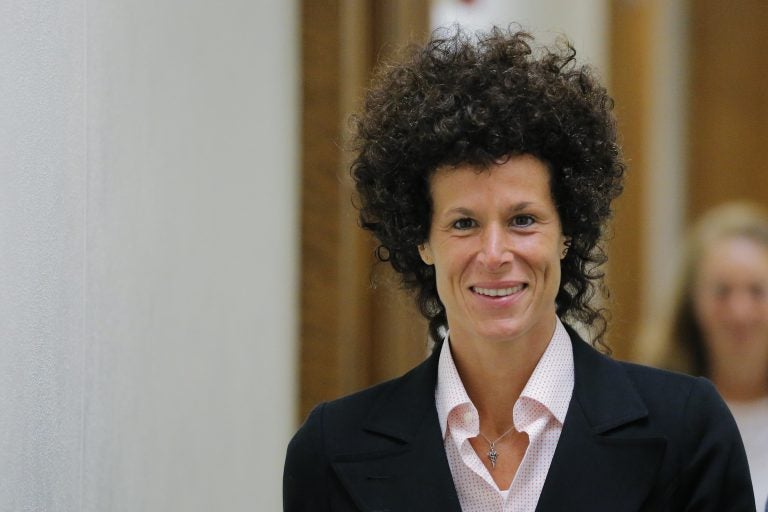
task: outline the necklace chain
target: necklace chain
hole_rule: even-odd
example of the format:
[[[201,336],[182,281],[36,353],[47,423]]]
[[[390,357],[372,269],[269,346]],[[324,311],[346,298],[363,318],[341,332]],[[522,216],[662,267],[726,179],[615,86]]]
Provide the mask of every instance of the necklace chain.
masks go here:
[[[502,434],[494,441],[490,441],[482,432],[479,432],[481,437],[489,444],[489,450],[487,455],[492,465],[492,469],[494,469],[498,458],[498,452],[496,451],[495,444],[515,429],[513,424],[509,429]]]

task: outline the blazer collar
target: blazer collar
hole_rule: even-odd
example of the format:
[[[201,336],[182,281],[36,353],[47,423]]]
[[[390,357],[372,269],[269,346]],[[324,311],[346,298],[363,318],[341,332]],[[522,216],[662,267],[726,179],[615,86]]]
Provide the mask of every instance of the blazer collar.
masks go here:
[[[384,435],[406,442],[411,442],[419,435],[425,421],[431,420],[437,417],[435,402],[435,389],[437,378],[440,348],[438,344],[426,360],[399,379],[395,380],[388,393],[379,400],[363,424],[363,428],[370,432]]]
[[[393,383],[377,402],[363,425],[363,429],[376,440],[376,452],[338,457],[332,462],[332,466],[359,509],[365,511],[389,511],[460,512],[460,506],[445,453],[442,435],[436,410],[434,394],[437,373],[439,350],[438,346],[427,360]],[[381,449],[382,443],[389,448]]]
[[[648,410],[622,365],[592,349],[573,331],[569,329],[574,349],[575,387],[560,439],[537,507],[538,511],[561,510],[639,510],[650,491],[666,448],[666,439],[641,428],[626,428],[632,424],[640,425],[648,415]]]

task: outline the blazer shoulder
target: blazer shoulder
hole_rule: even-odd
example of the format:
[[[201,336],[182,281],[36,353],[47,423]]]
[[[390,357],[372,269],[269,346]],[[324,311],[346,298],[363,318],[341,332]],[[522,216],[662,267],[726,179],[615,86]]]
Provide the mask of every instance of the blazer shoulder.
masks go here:
[[[727,406],[712,383],[704,377],[696,377],[673,371],[655,368],[628,362],[619,362],[635,388],[648,408],[651,415],[657,417],[661,415],[674,419],[677,426],[692,421],[698,422],[702,427],[709,423],[725,422],[735,430],[735,423]]]
[[[657,475],[658,485],[650,498],[651,509],[718,511],[754,511],[751,485],[743,447],[738,429],[728,407],[713,385],[708,379],[621,361],[613,361],[620,369],[611,375],[617,379],[621,373],[646,408],[647,414],[611,432],[617,437],[630,438],[644,437],[664,440],[665,448],[662,464]],[[619,406],[614,400],[610,405]],[[626,397],[627,388],[622,388]]]
[[[669,452],[680,471],[670,494],[673,502],[677,502],[680,509],[693,505],[696,510],[753,510],[752,491],[743,444],[735,421],[728,407],[711,381],[703,377],[695,377],[671,371],[652,368],[630,363],[621,363],[637,387],[650,412],[649,419],[670,439]]]
[[[343,506],[331,501],[346,496],[332,470],[332,462],[339,455],[359,444],[359,440],[365,419],[381,396],[397,385],[397,378],[337,399],[316,405],[310,412],[304,422],[295,433],[288,444],[283,473],[283,506],[285,511],[317,511],[334,510]]]
[[[316,439],[322,438],[327,452],[331,455],[358,449],[364,450],[371,438],[365,433],[372,423],[408,423],[407,417],[417,415],[431,404],[434,406],[434,388],[436,375],[435,358],[431,357],[402,376],[383,382],[339,398],[317,405],[295,436],[304,435],[308,432],[313,432],[312,436]],[[393,428],[393,433],[398,434],[399,428]]]
[[[662,405],[678,407],[682,404],[686,404],[688,409],[693,405],[699,407],[713,408],[729,415],[728,408],[711,381],[704,377],[698,377],[673,371],[651,367],[629,362],[619,362],[640,395],[651,405]]]
[[[616,361],[622,367],[641,393],[646,394],[662,391],[669,393],[672,387],[674,394],[685,394],[690,392],[693,387],[700,386],[709,387],[704,383],[707,379],[677,372],[624,361]],[[710,387],[713,392],[715,387]]]
[[[374,406],[382,396],[387,395],[397,384],[398,379],[394,379],[364,389],[339,398],[317,404],[310,412],[307,417],[292,438],[289,448],[307,444],[316,445],[325,445],[328,437],[345,437],[360,429]]]
[[[380,403],[405,397],[417,391],[423,391],[424,374],[429,372],[429,359],[409,371],[403,375],[371,386],[325,403],[324,412],[327,424],[336,429],[346,430],[350,428],[359,428],[376,408]]]

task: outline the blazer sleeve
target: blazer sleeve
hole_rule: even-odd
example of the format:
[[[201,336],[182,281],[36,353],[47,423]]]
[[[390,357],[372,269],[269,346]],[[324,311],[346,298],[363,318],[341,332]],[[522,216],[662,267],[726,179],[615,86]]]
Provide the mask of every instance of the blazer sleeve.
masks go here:
[[[324,454],[323,443],[323,424],[322,420],[324,403],[312,410],[306,421],[294,436],[288,445],[283,476],[283,512],[318,512],[331,511],[327,494],[329,465]]]
[[[755,511],[755,502],[745,452],[737,426],[727,406],[709,381],[703,378],[697,378],[686,405],[682,437],[684,459],[681,463],[683,470],[673,492],[671,511],[713,511],[748,512]]]

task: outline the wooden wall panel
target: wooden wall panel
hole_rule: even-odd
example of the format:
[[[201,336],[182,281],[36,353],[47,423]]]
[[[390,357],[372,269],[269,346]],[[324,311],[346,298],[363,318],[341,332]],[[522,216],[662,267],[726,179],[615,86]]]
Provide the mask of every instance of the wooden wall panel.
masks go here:
[[[352,205],[353,186],[349,174],[351,154],[344,149],[348,138],[347,117],[358,107],[376,60],[407,41],[425,37],[427,25],[428,0],[303,0],[302,5],[302,133],[301,324],[299,420],[303,419],[314,405],[402,373],[425,356],[426,327],[416,314],[412,301],[398,287],[386,265],[374,265],[374,245],[369,234],[358,228],[356,211]]]
[[[373,276],[376,286],[373,295],[371,327],[372,351],[371,376],[373,383],[398,376],[424,358],[427,352],[427,325],[419,313],[412,295],[400,289],[397,276],[389,265],[376,265]],[[423,42],[426,38],[429,24],[428,1],[398,0],[373,0],[372,13],[375,20],[374,36],[375,60],[385,60],[404,45]]]
[[[338,151],[340,97],[337,83],[341,65],[338,51],[325,51],[329,48],[339,48],[340,42],[339,20],[340,10],[339,1],[328,0],[323,2],[304,2],[302,16],[302,71],[303,75],[301,221],[301,281],[300,413],[302,418],[312,405],[328,397],[342,392],[341,374],[335,369],[339,366],[337,344],[340,320],[340,298],[338,262],[339,256],[340,227],[337,221],[339,197],[337,172],[341,164],[341,156]]]
[[[691,3],[691,64],[690,93],[689,214],[692,219],[713,205],[730,199],[747,198],[768,204],[768,167],[765,156],[768,145],[768,71],[765,64],[768,60],[768,3],[763,0],[741,0],[737,2],[724,2],[717,0],[697,0]]]
[[[628,165],[624,191],[616,204],[616,212],[611,227],[612,236],[608,248],[609,259],[607,282],[611,291],[611,297],[607,305],[611,312],[607,339],[617,358],[627,359],[632,352],[632,345],[640,321],[642,280],[644,272],[643,232],[643,198],[646,193],[644,175],[647,171],[648,140],[647,135],[651,99],[649,95],[651,69],[650,50],[657,7],[654,2],[631,2],[620,0],[611,2],[610,25],[610,90],[615,100],[615,111],[619,124],[624,155]]]

